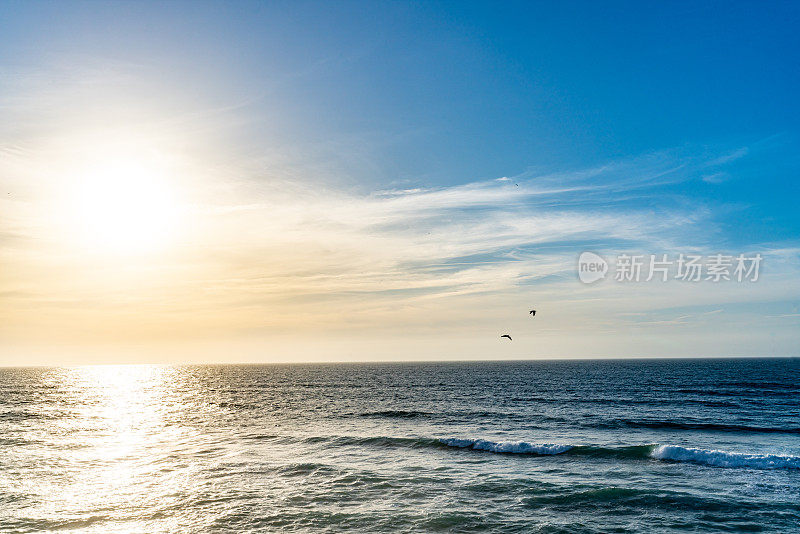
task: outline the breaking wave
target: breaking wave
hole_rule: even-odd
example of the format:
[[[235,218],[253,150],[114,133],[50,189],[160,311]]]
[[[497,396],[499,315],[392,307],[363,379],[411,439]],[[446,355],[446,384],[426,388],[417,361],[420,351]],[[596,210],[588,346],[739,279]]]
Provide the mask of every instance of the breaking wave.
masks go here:
[[[452,447],[505,454],[518,454],[538,456],[560,455],[600,457],[622,459],[652,459],[673,462],[686,462],[714,467],[762,469],[800,469],[800,457],[788,455],[760,454],[752,454],[657,444],[616,447],[607,447],[559,444],[538,444],[521,441],[503,441],[475,440],[451,438],[438,440],[441,444]]]
[[[688,462],[717,467],[763,469],[800,469],[800,457],[787,455],[759,454],[750,454],[717,450],[708,450],[697,448],[688,448],[672,445],[660,445],[655,448],[651,454],[654,459],[679,462]]]
[[[554,455],[566,452],[573,448],[571,445],[549,444],[534,444],[521,441],[517,442],[496,442],[485,440],[473,440],[452,438],[440,440],[443,444],[452,447],[467,448],[475,450],[479,450],[500,453],[542,455]]]

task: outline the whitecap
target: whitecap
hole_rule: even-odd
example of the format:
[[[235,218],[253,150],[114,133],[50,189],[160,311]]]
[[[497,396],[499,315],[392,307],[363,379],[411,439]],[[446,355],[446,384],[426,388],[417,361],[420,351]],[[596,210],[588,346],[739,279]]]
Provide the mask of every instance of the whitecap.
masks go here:
[[[555,444],[537,444],[520,441],[502,441],[498,442],[480,439],[476,440],[462,439],[453,438],[439,440],[443,444],[454,447],[467,448],[498,453],[548,455],[554,455],[566,452],[573,448],[571,445]]]
[[[660,445],[653,450],[651,456],[656,459],[683,462],[688,462],[717,467],[736,467],[758,469],[800,469],[800,457],[785,455],[763,454],[751,454],[718,450],[709,450],[697,448],[690,448],[672,445]]]

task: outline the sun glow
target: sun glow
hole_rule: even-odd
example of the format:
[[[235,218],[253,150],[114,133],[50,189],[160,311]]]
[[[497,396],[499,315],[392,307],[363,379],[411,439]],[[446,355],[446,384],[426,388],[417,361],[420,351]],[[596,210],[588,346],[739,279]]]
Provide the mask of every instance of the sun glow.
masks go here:
[[[165,247],[175,235],[180,216],[181,208],[173,186],[164,172],[154,166],[145,165],[134,160],[120,160],[96,166],[78,175],[73,193],[72,214],[76,235],[81,244],[91,251],[100,253],[135,254],[150,252]]]

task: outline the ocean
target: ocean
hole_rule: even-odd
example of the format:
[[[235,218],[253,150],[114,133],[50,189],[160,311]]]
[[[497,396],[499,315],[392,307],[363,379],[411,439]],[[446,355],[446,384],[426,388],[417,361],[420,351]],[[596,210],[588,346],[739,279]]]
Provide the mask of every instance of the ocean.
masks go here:
[[[0,377],[0,532],[176,533],[271,532],[537,532],[543,533],[672,532],[800,532],[800,359],[711,359],[272,365],[109,366],[62,368],[3,368]]]

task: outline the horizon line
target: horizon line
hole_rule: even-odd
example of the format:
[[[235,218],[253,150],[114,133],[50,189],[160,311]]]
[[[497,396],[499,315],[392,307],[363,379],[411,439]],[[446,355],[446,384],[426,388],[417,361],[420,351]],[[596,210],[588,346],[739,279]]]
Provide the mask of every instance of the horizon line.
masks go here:
[[[76,368],[83,367],[118,366],[153,366],[168,367],[191,366],[267,366],[290,365],[355,365],[378,364],[446,364],[469,363],[516,363],[520,362],[609,361],[702,360],[770,360],[779,359],[783,360],[800,359],[800,355],[773,355],[771,356],[627,356],[605,357],[586,357],[522,358],[488,359],[484,358],[444,360],[440,359],[400,360],[396,359],[376,360],[324,360],[246,362],[175,362],[171,363],[161,362],[94,363],[59,365],[8,365],[0,364],[0,369]]]

